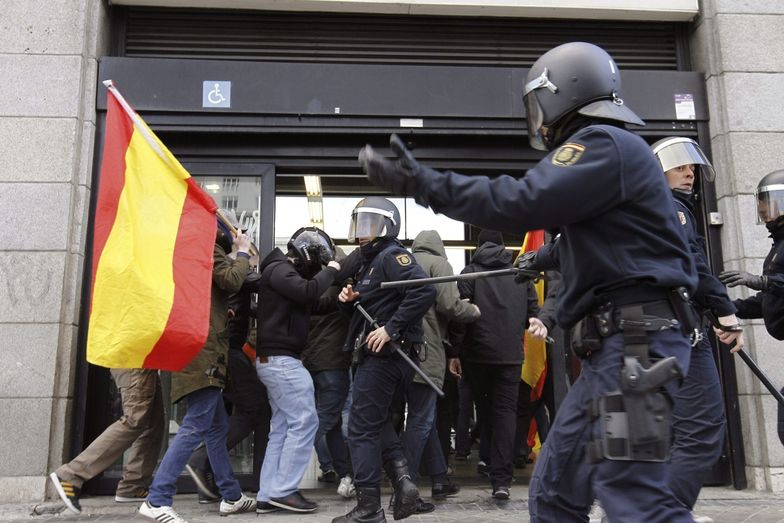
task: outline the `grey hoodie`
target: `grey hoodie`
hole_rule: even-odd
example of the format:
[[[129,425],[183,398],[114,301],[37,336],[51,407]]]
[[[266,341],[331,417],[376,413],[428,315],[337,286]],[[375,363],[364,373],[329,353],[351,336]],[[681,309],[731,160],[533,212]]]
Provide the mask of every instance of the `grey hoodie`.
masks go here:
[[[476,308],[467,302],[460,299],[456,283],[435,284],[437,292],[435,303],[423,317],[424,333],[427,347],[421,367],[430,378],[441,388],[445,372],[445,352],[443,342],[447,334],[447,326],[449,322],[469,323],[478,319],[480,315]],[[455,274],[447,259],[443,242],[436,230],[424,230],[417,235],[412,245],[412,251],[417,262],[430,277],[449,276]],[[417,374],[413,380],[418,383],[425,383]]]

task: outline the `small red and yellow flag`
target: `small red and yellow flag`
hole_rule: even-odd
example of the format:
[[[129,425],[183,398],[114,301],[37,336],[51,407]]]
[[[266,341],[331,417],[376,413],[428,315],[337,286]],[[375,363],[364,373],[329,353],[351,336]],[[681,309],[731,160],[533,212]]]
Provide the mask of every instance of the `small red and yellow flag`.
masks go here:
[[[203,348],[209,329],[210,301],[216,222],[216,205],[124,99],[108,80],[107,112],[105,137],[94,224],[91,296],[87,345],[87,360],[93,364],[114,368],[146,368],[179,371]]]

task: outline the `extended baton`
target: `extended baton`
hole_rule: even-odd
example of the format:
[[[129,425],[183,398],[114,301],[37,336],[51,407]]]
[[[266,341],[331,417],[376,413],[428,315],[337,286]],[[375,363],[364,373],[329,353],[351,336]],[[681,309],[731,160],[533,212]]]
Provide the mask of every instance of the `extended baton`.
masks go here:
[[[400,355],[431,388],[436,392],[439,397],[444,397],[444,393],[424,372],[408,355],[397,346],[394,342],[390,341],[395,348],[396,353]],[[358,301],[354,306],[366,319],[374,328],[378,329],[380,326],[376,320],[363,308]]]
[[[542,276],[539,271],[514,268],[508,268],[506,269],[474,272],[456,275],[403,280],[383,282],[380,285],[381,288],[397,288],[401,287],[452,282],[510,275],[524,275],[533,279],[537,279]]]
[[[770,392],[780,405],[784,406],[784,395],[774,386],[772,382],[762,369],[761,369],[744,348],[740,348],[738,353],[743,360],[752,372]],[[743,330],[738,326],[732,326],[728,327],[720,324],[716,315],[711,312],[707,312],[706,315],[711,323],[718,329],[731,332],[734,331]]]

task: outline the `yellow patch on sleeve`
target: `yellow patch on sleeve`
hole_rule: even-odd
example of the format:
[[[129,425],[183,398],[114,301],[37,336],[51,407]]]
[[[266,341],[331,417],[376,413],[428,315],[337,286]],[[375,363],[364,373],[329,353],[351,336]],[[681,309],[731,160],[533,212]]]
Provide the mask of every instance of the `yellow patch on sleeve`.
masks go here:
[[[560,147],[554,152],[551,160],[553,165],[564,167],[571,166],[578,162],[585,150],[585,146],[575,143],[566,143]]]
[[[400,254],[395,257],[395,258],[398,263],[402,266],[407,266],[409,265],[413,262],[408,254]]]

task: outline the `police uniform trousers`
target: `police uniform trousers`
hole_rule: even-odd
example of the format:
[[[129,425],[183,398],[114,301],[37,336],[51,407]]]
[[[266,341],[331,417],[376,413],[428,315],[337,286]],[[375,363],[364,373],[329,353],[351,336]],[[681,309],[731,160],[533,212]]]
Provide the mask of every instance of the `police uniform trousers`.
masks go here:
[[[703,332],[703,338],[692,350],[689,371],[675,397],[673,409],[673,442],[670,461],[670,474],[669,485],[675,496],[682,505],[691,510],[696,502],[705,475],[717,461],[723,449],[726,422],[721,385],[711,346],[707,338],[707,332]]]
[[[358,367],[354,377],[351,408],[348,425],[348,441],[354,473],[354,480],[357,487],[379,487],[383,478],[382,464],[392,459],[399,460],[405,459],[401,444],[391,421],[391,407],[403,401],[407,387],[413,379],[414,369],[396,353],[388,357],[366,356],[364,360]]]
[[[663,462],[622,461],[604,459],[592,464],[587,463],[585,454],[586,443],[601,436],[600,420],[589,420],[586,414],[587,402],[619,389],[620,374],[624,351],[623,334],[617,333],[602,340],[602,347],[583,362],[582,371],[561,406],[536,463],[529,487],[529,511],[532,523],[558,523],[585,522],[594,498],[598,498],[612,523],[694,523],[689,511],[678,503],[668,485],[668,464]],[[687,373],[691,348],[687,339],[678,329],[648,333],[649,353],[652,358],[675,356],[683,372]],[[671,396],[677,392],[678,382],[672,379],[666,386]]]

